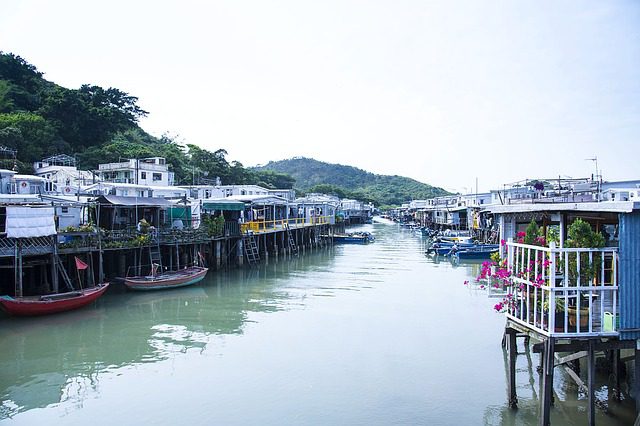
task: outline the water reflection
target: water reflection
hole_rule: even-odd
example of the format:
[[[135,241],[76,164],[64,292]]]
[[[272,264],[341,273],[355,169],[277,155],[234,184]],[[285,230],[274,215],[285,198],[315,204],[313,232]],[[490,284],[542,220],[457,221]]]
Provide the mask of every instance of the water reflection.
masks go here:
[[[304,281],[281,287],[282,282],[310,270],[330,272],[328,265],[333,257],[331,250],[320,250],[311,255],[272,263],[268,266],[208,274],[202,285],[158,292],[134,293],[114,286],[95,306],[63,314],[39,318],[16,318],[4,317],[0,319],[0,419],[6,419],[28,410],[63,403],[70,409],[82,407],[84,398],[98,391],[100,379],[103,374],[117,374],[118,370],[138,364],[158,362],[192,350],[203,351],[212,340],[212,336],[241,334],[252,313],[269,313],[299,308],[304,304],[304,292],[298,292],[297,286],[307,286],[308,282]],[[319,294],[329,289],[319,288]]]
[[[505,361],[500,342],[505,319],[494,313],[486,290],[473,280],[480,273],[480,263],[456,264],[424,256],[424,238],[399,229],[396,225],[363,227],[376,235],[376,243],[364,246],[338,246],[314,251],[298,258],[271,260],[269,265],[209,275],[201,285],[166,292],[132,293],[114,287],[96,306],[62,315],[36,319],[0,319],[0,424],[15,417],[24,423],[39,424],[65,415],[65,423],[81,424],[108,417],[103,423],[275,424],[493,424],[537,424],[539,377],[537,372],[538,356],[525,351],[521,342],[517,363],[518,411],[507,408]],[[564,401],[554,409],[553,424],[584,424],[584,400],[561,373],[555,375],[557,399]],[[598,425],[624,424],[627,420],[614,409],[615,417],[599,417]],[[205,386],[207,392],[192,392]]]

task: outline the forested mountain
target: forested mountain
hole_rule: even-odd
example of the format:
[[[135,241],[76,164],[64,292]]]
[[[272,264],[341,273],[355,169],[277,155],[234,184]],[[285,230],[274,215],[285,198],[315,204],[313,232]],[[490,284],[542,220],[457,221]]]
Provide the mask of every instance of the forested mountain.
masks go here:
[[[339,196],[360,199],[374,202],[378,206],[386,206],[399,205],[414,199],[422,199],[449,194],[444,189],[431,186],[406,177],[373,174],[354,167],[327,163],[308,158],[299,157],[286,160],[274,161],[254,169],[261,171],[270,170],[291,175],[295,180],[297,189],[307,192],[333,193]]]
[[[32,163],[51,155],[64,154],[76,157],[80,169],[96,169],[99,163],[117,161],[121,158],[165,157],[175,174],[176,182],[184,184],[206,178],[220,177],[224,184],[257,184],[270,188],[292,188],[294,181],[289,176],[271,172],[258,172],[247,169],[237,161],[230,162],[225,159],[227,153],[223,148],[212,152],[190,144],[182,144],[167,135],[157,138],[147,133],[138,126],[138,120],[148,114],[137,105],[138,98],[115,88],[107,88],[86,84],[77,89],[68,89],[46,80],[37,68],[19,56],[9,53],[0,52],[0,146],[17,151],[17,159],[0,155],[0,167],[5,168],[17,167],[21,173],[33,173]]]
[[[18,55],[0,52],[0,146],[17,151],[17,158],[10,157],[0,149],[0,168],[16,168],[23,173],[33,173],[32,163],[57,154],[66,154],[76,158],[79,168],[85,170],[97,169],[99,163],[114,162],[124,158],[165,157],[173,172],[177,184],[198,183],[218,176],[224,184],[256,184],[264,187],[286,189],[294,187],[302,191],[332,193],[342,197],[371,201],[380,206],[398,205],[413,199],[421,199],[444,194],[447,192],[405,177],[376,175],[353,167],[324,163],[306,158],[298,158],[270,163],[260,168],[246,168],[239,162],[226,160],[227,152],[223,149],[209,151],[193,144],[181,143],[167,135],[157,138],[147,133],[139,127],[138,120],[148,114],[137,105],[138,98],[115,88],[104,88],[86,83],[78,89],[68,89],[46,80],[43,73]]]

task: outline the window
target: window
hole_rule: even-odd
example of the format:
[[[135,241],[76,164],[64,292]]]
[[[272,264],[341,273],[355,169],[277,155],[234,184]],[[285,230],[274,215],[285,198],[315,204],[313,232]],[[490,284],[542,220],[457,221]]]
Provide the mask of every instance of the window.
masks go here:
[[[140,179],[146,180],[146,172],[141,172],[140,175]]]
[[[160,173],[153,173],[153,181],[161,181],[162,179],[162,174]]]
[[[68,213],[68,207],[61,207],[61,213]]]

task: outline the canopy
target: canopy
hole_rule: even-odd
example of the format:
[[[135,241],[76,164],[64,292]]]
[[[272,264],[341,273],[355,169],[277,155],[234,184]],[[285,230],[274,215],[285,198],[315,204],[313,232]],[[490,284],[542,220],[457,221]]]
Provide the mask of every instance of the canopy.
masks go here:
[[[56,231],[54,216],[54,207],[16,207],[6,206],[6,227],[7,237],[14,238],[28,238],[55,235]]]
[[[237,211],[242,211],[245,207],[245,202],[237,201],[222,199],[220,200],[208,200],[203,203],[203,208],[207,210],[214,210]]]
[[[163,198],[141,197],[116,196],[112,195],[102,195],[96,201],[100,204],[108,204],[122,206],[129,206],[134,207],[138,206],[145,207],[143,206],[156,207],[168,207],[174,205],[168,200]]]

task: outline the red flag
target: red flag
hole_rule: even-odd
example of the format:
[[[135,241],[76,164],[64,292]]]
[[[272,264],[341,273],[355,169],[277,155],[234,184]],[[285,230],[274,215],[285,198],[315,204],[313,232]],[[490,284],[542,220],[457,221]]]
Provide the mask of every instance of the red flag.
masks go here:
[[[83,270],[88,268],[88,264],[85,263],[77,257],[75,257],[76,267],[79,270]]]

